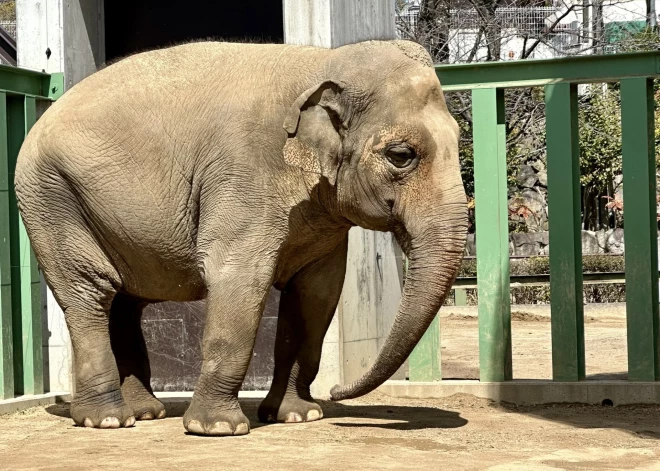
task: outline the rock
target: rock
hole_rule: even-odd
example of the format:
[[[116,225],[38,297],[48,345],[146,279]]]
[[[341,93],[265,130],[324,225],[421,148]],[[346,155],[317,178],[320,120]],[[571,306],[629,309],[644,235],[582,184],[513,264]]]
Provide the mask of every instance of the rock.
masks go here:
[[[607,244],[607,239],[609,235],[612,231],[607,231],[603,229],[600,230],[595,232],[594,234],[597,240],[597,241],[599,248],[599,253],[604,253],[606,252]]]
[[[546,166],[544,162],[541,160],[537,160],[528,165],[530,165],[537,173],[543,172],[546,170]]]
[[[514,233],[510,234],[510,239],[512,247],[510,251],[512,255],[519,256],[535,256],[540,254],[542,249],[547,246],[548,236],[547,232],[532,232],[528,233]]]
[[[465,251],[465,256],[476,256],[476,241],[475,234],[468,234],[467,237]]]
[[[533,189],[525,189],[520,196],[513,198],[509,201],[509,207],[520,215],[517,220],[522,222],[521,217],[523,218],[529,230],[533,232],[543,230],[547,221],[547,216],[546,209],[547,205],[545,196],[541,193]],[[511,220],[516,220],[516,216],[512,215]]]
[[[523,200],[523,204],[533,213],[538,217],[545,213],[545,207],[548,205],[543,195],[536,191],[532,189],[526,189],[522,192],[521,196]]]
[[[527,188],[531,188],[535,185],[538,180],[535,170],[529,165],[524,165],[519,168],[517,179],[517,182],[520,187]]]
[[[620,254],[624,253],[625,246],[624,241],[624,229],[618,228],[613,230],[607,239],[606,251],[609,253]]]
[[[547,187],[547,171],[543,170],[538,173],[537,176],[539,184],[540,185],[544,187]]]
[[[592,255],[602,253],[600,246],[599,246],[597,237],[595,232],[587,231],[582,231],[581,233],[582,255]]]

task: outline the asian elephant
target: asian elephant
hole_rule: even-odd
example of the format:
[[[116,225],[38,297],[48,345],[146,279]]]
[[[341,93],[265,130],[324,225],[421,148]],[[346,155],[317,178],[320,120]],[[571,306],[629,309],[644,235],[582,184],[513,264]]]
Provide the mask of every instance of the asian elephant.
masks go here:
[[[190,433],[206,435],[243,435],[251,428],[236,399],[250,360],[267,293],[272,285],[282,292],[276,341],[274,381],[258,412],[260,421],[306,422],[322,418],[321,408],[311,397],[309,387],[318,372],[323,339],[337,305],[345,276],[348,232],[352,226],[392,232],[410,260],[402,300],[392,328],[373,366],[356,383],[332,388],[331,397],[336,401],[366,394],[388,379],[404,362],[433,319],[451,287],[462,258],[467,229],[466,200],[458,159],[458,126],[449,113],[429,55],[418,45],[403,41],[370,41],[332,49],[284,45],[199,42],[137,54],[106,67],[76,85],[42,115],[29,134],[18,156],[15,184],[19,207],[43,274],[64,312],[73,345],[76,387],[70,413],[76,425],[109,428],[132,426],[137,420],[163,418],[166,412],[150,388],[150,367],[139,318],[147,303],[207,299],[202,368],[193,399],[182,421]]]

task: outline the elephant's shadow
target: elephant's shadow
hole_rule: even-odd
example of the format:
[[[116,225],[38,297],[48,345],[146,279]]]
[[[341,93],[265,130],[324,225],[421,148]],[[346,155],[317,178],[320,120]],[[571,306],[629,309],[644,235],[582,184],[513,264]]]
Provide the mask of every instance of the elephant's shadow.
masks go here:
[[[328,401],[319,401],[326,419],[330,419],[334,426],[352,428],[377,428],[395,430],[411,430],[457,428],[465,425],[469,422],[457,412],[428,407],[384,405],[345,404]],[[257,409],[262,399],[239,399],[243,410],[250,421],[253,429],[268,425],[259,422],[257,418]],[[189,405],[189,400],[164,400],[168,418],[182,417]],[[57,416],[70,418],[68,403],[59,403],[46,408],[47,412]],[[343,422],[339,419],[349,419]]]

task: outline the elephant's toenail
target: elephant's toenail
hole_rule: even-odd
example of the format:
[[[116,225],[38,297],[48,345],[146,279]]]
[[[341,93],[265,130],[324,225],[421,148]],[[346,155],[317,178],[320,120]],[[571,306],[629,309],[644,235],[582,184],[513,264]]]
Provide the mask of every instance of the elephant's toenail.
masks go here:
[[[303,421],[302,417],[297,413],[293,412],[291,412],[286,416],[285,423],[298,423]]]
[[[187,430],[191,433],[195,434],[204,435],[205,433],[204,429],[202,425],[199,421],[195,420],[191,420],[186,427]]]
[[[166,414],[166,412],[165,410],[161,410],[158,414],[157,419],[161,419],[165,418]]]
[[[86,427],[94,427],[94,425],[91,419],[90,418],[86,418],[83,423],[83,426]]]
[[[248,433],[249,433],[249,425],[245,423],[242,423],[237,425],[235,431],[234,430],[234,435],[244,435]]]
[[[140,420],[153,420],[154,418],[154,416],[152,412],[146,411],[148,412],[144,412],[140,417]]]
[[[318,420],[322,417],[321,416],[320,412],[314,409],[311,410],[307,412],[307,421],[313,421]]]
[[[232,429],[229,423],[225,422],[216,422],[209,431],[209,435],[219,436],[232,435]]]
[[[105,417],[100,424],[100,428],[105,429],[119,428],[120,424],[119,419],[116,417]]]
[[[136,420],[134,416],[131,416],[125,421],[124,426],[125,427],[131,427],[135,425]]]

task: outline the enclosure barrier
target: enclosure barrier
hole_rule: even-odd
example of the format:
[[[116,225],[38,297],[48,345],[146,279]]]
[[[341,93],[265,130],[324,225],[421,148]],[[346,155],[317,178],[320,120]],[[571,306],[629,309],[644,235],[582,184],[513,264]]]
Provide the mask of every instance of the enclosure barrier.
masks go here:
[[[512,380],[511,324],[506,151],[504,89],[541,86],[545,87],[550,264],[552,359],[553,381],[558,382],[575,382],[585,379],[582,252],[580,230],[580,186],[577,84],[620,82],[621,100],[623,181],[626,216],[625,270],[628,356],[628,382],[647,382],[659,380],[660,360],[658,346],[658,274],[653,79],[660,75],[660,52],[652,52],[543,60],[531,60],[436,66],[436,71],[445,92],[471,91],[472,100],[476,218],[477,266],[480,382],[503,382]],[[439,323],[437,317],[409,359],[410,381],[433,381],[441,379]]]
[[[480,381],[499,382],[512,380],[510,291],[504,89],[545,86],[550,247],[552,361],[554,382],[573,382],[585,379],[584,328],[582,298],[583,281],[580,230],[579,150],[577,112],[577,83],[621,82],[622,145],[626,223],[625,266],[629,382],[658,381],[660,374],[660,359],[658,347],[658,276],[653,95],[652,80],[660,75],[660,52],[534,60],[439,66],[435,67],[445,92],[472,91],[476,226],[490,228],[477,232],[477,283],[479,298]],[[25,136],[37,118],[39,103],[52,102],[63,93],[63,74],[46,74],[0,65],[0,399],[44,392],[42,346],[42,302],[40,274],[17,209],[13,183],[16,158]],[[409,359],[410,381],[432,381],[441,379],[440,325],[437,317]]]
[[[45,74],[8,66],[0,66],[0,399],[8,399],[17,395],[40,394],[44,392],[42,341],[42,302],[40,276],[36,261],[18,211],[14,189],[14,174],[17,155],[27,133],[37,119],[38,109],[43,108],[43,102],[53,101],[61,95],[64,86],[62,74]]]

